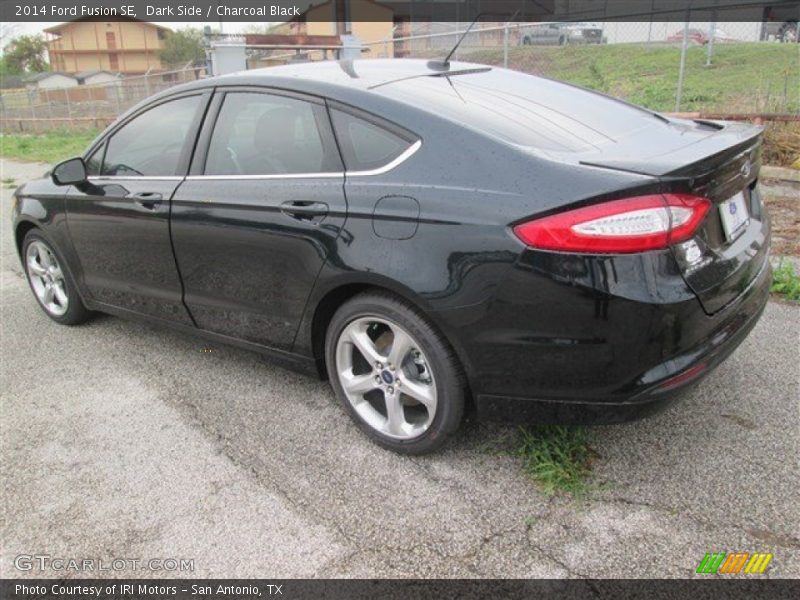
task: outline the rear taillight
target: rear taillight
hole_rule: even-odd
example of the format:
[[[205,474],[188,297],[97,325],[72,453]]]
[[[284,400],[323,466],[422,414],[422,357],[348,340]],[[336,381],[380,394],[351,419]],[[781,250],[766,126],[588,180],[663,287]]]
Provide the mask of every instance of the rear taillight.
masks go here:
[[[686,240],[693,236],[712,204],[705,198],[684,194],[660,194],[634,197],[606,202],[556,214],[516,225],[513,229],[516,236],[526,244],[534,248],[570,252],[603,253],[632,253],[663,248]]]

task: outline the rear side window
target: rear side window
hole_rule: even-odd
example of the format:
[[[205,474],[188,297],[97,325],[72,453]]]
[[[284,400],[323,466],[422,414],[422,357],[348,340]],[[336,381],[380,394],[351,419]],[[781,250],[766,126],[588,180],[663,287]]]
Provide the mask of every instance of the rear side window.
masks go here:
[[[341,164],[332,139],[327,115],[323,106],[292,97],[264,93],[228,92],[225,97],[210,140],[204,173],[208,175],[291,175],[341,172]]]
[[[331,111],[334,128],[340,147],[347,171],[363,171],[375,169],[385,166],[403,153],[416,141],[412,134],[401,130],[388,124],[382,125],[340,110],[335,109]]]
[[[181,98],[166,102],[144,112],[127,123],[113,135],[107,143],[107,149],[102,167],[102,175],[131,177],[142,176],[169,176],[176,175],[181,154],[194,118],[201,101],[200,95]]]

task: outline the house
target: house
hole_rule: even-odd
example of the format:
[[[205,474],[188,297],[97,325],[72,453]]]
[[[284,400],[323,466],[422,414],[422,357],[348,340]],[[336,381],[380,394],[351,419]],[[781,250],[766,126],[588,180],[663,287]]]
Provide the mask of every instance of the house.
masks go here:
[[[74,74],[92,70],[106,71],[128,75],[142,74],[148,71],[162,69],[159,52],[171,30],[162,26],[133,19],[109,21],[92,18],[86,18],[59,24],[44,30],[48,37],[47,44],[51,68],[67,73]]]
[[[118,74],[105,70],[92,70],[88,71],[83,71],[76,74],[76,78],[81,85],[92,85],[118,82],[120,78]]]
[[[29,75],[23,78],[23,82],[28,89],[54,89],[76,87],[79,83],[77,78],[69,74],[61,72],[55,72],[51,71]]]
[[[328,0],[310,8],[287,23],[274,29],[276,33],[287,33],[311,36],[339,36],[347,34],[353,35],[362,43],[386,41],[382,44],[372,44],[367,55],[373,58],[394,57],[394,10],[375,0],[350,0],[346,7],[342,0]],[[309,60],[320,60],[319,53],[309,53]],[[358,20],[348,21],[348,14],[357,16]]]

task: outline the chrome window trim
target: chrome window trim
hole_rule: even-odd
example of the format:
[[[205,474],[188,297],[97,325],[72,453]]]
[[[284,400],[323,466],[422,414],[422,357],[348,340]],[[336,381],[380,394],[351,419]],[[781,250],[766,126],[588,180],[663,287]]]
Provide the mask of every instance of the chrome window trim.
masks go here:
[[[346,176],[353,176],[357,177],[378,175],[390,171],[405,161],[418,151],[422,144],[421,140],[418,139],[402,153],[393,160],[381,167],[375,169],[363,171],[346,171]]]
[[[342,178],[346,173],[341,172],[315,173],[279,174],[249,175],[189,175],[185,179],[191,181],[200,180],[256,180],[279,179],[316,178]]]
[[[282,179],[325,178],[356,177],[372,176],[386,173],[395,168],[405,161],[418,151],[422,144],[421,140],[417,140],[402,153],[385,165],[375,169],[363,171],[352,171],[320,173],[272,174],[256,175],[189,175],[185,179],[190,181],[207,180],[259,180]]]
[[[105,181],[128,180],[134,179],[144,181],[179,181],[185,178],[182,176],[139,176],[135,175],[129,176],[116,176],[99,175],[95,176],[88,176],[87,181]]]

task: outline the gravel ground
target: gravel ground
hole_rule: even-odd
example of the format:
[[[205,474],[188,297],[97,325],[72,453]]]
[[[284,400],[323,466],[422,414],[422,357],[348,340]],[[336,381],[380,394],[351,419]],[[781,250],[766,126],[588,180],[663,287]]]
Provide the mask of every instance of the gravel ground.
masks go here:
[[[732,357],[681,402],[661,414],[637,423],[591,428],[595,489],[585,501],[543,496],[512,457],[485,449],[516,432],[512,425],[467,422],[456,442],[438,456],[403,458],[374,446],[357,432],[324,383],[273,366],[255,354],[104,315],[76,329],[56,326],[43,315],[30,294],[15,253],[9,223],[10,189],[3,189],[0,215],[1,395],[0,402],[0,576],[74,576],[99,574],[15,569],[14,558],[23,553],[67,558],[124,559],[193,558],[195,571],[177,575],[208,577],[690,577],[706,551],[773,551],[768,577],[800,577],[800,533],[798,507],[800,439],[800,307],[771,301],[757,327]],[[44,167],[1,160],[2,176],[20,183],[43,172]],[[166,573],[125,570],[110,574],[147,577]]]

